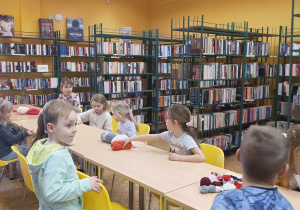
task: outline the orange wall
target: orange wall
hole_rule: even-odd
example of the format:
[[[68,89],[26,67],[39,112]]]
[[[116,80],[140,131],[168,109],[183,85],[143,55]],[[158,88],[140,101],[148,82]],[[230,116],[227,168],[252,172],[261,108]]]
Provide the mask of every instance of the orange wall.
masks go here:
[[[228,1],[220,0],[151,0],[151,20],[150,25],[151,29],[159,28],[160,33],[170,33],[171,25],[171,18],[177,19],[177,28],[179,18],[182,26],[182,17],[185,16],[185,17],[189,16],[193,19],[195,17],[200,19],[202,14],[204,15],[204,21],[216,23],[220,24],[230,22],[235,22],[242,23],[245,21],[249,21],[249,27],[256,28],[266,27],[268,26],[278,30],[279,26],[281,25],[290,27],[291,15],[292,0],[226,0]],[[300,0],[295,11],[300,13]],[[296,22],[296,26],[300,27],[300,19]]]
[[[60,22],[54,21],[54,30],[60,30],[62,34],[66,34],[66,17],[77,18],[82,18],[84,26],[84,35],[88,36],[88,26],[100,23],[103,23],[103,27],[119,29],[122,26],[132,27],[132,30],[148,30],[150,27],[150,1],[146,0],[111,0],[108,5],[105,0],[88,0],[84,1],[80,0],[9,0],[7,1],[1,0],[0,14],[13,15],[15,19],[15,31],[20,31],[39,32],[38,18],[47,18],[50,16],[54,17],[56,13],[61,13],[64,19]]]

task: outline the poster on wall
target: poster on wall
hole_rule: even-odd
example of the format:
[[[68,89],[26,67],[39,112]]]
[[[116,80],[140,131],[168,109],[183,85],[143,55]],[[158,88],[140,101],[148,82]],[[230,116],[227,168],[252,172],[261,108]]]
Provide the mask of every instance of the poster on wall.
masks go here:
[[[53,20],[51,19],[39,19],[40,33],[40,37],[43,38],[53,38]]]
[[[14,36],[14,16],[4,15],[0,15],[0,36]]]
[[[124,35],[131,36],[131,27],[120,27],[120,35]],[[118,40],[122,43],[122,42],[125,43],[131,43],[131,39],[122,39]]]
[[[83,19],[79,18],[67,18],[67,34],[68,40],[77,41],[83,41]]]

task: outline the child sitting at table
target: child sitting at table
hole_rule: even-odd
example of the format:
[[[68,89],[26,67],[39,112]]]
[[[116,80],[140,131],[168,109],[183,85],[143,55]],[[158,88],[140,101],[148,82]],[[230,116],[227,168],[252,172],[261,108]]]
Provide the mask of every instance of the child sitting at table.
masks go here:
[[[12,160],[17,158],[17,154],[13,151],[12,152],[11,146],[17,143],[22,142],[27,136],[31,136],[35,133],[31,130],[27,131],[21,131],[21,127],[14,127],[13,125],[9,124],[8,123],[12,114],[13,106],[10,102],[2,98],[0,98],[0,160],[5,161],[7,161]],[[18,146],[20,153],[26,156],[28,153],[30,148],[26,145],[20,145],[22,146]]]
[[[243,187],[239,189],[222,192],[216,196],[211,210],[228,209],[293,209],[293,208],[287,199],[283,197],[274,185],[277,176],[283,176],[288,170],[288,152],[287,143],[281,132],[275,128],[266,126],[251,126],[242,137],[242,141],[240,149],[238,149],[236,154],[238,161],[240,161],[242,165],[243,183]]]
[[[108,106],[106,98],[101,94],[94,94],[91,100],[91,105],[92,109],[82,113],[78,113],[77,115],[78,119],[78,123],[85,122],[89,121],[89,125],[95,127],[109,131],[112,131],[112,116],[107,112],[108,108]]]
[[[73,209],[82,209],[83,205],[82,194],[91,190],[99,193],[101,189],[97,182],[103,182],[96,177],[92,177],[79,180],[77,173],[76,168],[66,145],[73,141],[76,131],[77,116],[74,108],[63,102],[56,100],[52,100],[45,105],[39,117],[43,123],[38,124],[38,130],[46,132],[48,134],[48,138],[37,140],[32,147],[27,157],[29,169],[29,172],[32,176],[34,191],[39,201],[40,209],[58,209],[62,210]],[[41,132],[38,133],[42,136],[45,135]]]
[[[81,106],[79,98],[77,94],[72,92],[72,89],[74,84],[71,80],[67,78],[63,78],[61,81],[60,85],[60,89],[62,92],[58,97],[57,101],[58,100],[63,101],[76,108],[76,112],[78,113],[81,112],[80,108]]]
[[[295,125],[287,131],[287,140],[289,151],[289,169],[287,174],[283,177],[279,177],[279,181],[277,184],[281,185],[281,186],[289,188],[297,191],[300,192],[300,140],[300,125],[298,124],[296,125]]]
[[[139,131],[139,129],[138,125],[133,116],[133,115],[132,111],[127,103],[123,102],[115,102],[112,107],[112,111],[114,119],[118,122],[117,133],[121,135],[127,135],[128,137],[132,137],[136,136],[137,131]]]
[[[124,147],[131,141],[153,141],[164,140],[168,142],[170,146],[171,150],[169,157],[170,160],[175,161],[196,162],[200,162],[200,163],[205,161],[205,157],[203,153],[195,141],[195,135],[192,128],[188,126],[191,118],[191,114],[188,108],[180,104],[176,104],[167,108],[166,121],[167,131],[160,134],[150,134],[142,135],[130,138],[125,139],[121,140],[124,141]]]

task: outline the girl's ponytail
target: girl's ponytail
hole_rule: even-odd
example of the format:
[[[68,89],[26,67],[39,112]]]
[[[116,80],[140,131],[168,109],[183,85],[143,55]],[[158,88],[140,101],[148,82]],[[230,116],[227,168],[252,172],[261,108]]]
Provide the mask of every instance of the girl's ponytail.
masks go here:
[[[44,114],[42,110],[39,114],[37,122],[38,123],[38,127],[36,133],[33,137],[32,141],[32,145],[34,145],[36,141],[41,140],[39,139],[47,138],[48,136],[46,132],[44,116]]]

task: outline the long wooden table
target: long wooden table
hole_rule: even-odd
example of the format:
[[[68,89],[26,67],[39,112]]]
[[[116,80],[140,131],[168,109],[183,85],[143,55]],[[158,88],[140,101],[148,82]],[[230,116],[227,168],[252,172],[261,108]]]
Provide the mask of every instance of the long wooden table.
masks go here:
[[[85,125],[77,125],[77,133],[75,137],[76,142],[74,146],[69,146],[69,150],[73,153],[78,155],[91,163],[100,167],[111,171],[119,176],[150,190],[164,197],[171,202],[188,209],[210,209],[216,194],[200,194],[199,189],[199,183],[201,178],[208,175],[212,172],[222,173],[231,172],[227,170],[203,163],[196,163],[172,161],[168,160],[169,152],[138,142],[138,147],[130,150],[112,151],[110,145],[101,141],[100,136],[103,130]],[[298,204],[297,200],[299,193],[279,187],[280,192],[287,198],[296,209],[300,209],[300,203]],[[37,119],[29,119],[27,120],[17,120],[13,122],[28,129],[36,130],[37,126]]]

